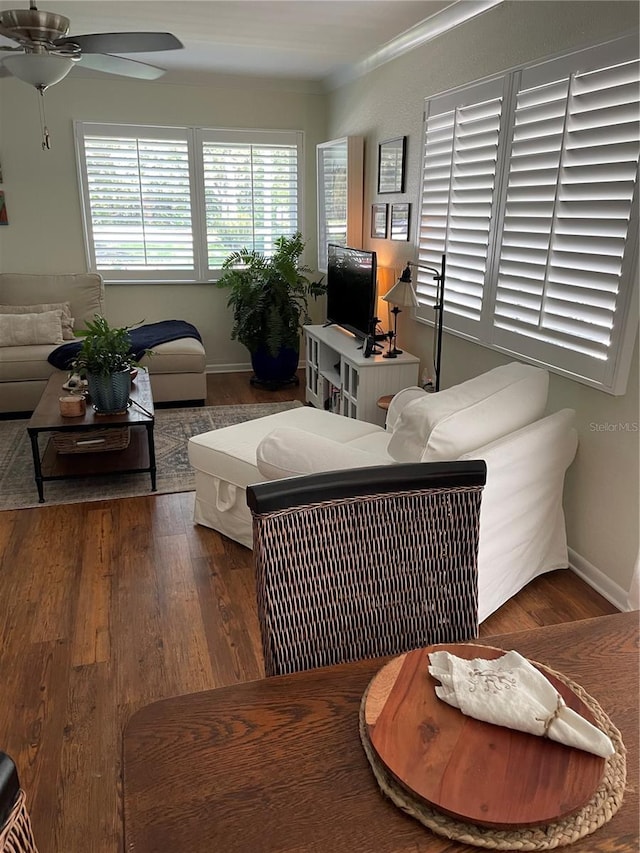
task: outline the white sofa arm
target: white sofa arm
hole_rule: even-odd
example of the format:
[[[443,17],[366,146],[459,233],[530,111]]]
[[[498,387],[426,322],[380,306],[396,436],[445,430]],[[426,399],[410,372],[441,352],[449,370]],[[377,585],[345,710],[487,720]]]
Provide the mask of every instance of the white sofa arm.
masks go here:
[[[386,423],[386,427],[389,432],[393,432],[398,419],[405,406],[417,399],[425,396],[428,392],[417,386],[410,386],[400,391],[392,397],[387,414]]]

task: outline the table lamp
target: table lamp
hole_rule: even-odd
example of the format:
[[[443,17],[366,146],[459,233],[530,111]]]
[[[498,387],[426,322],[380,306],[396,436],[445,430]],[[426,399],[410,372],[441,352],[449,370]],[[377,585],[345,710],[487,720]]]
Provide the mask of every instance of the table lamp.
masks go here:
[[[418,307],[418,301],[412,284],[409,266],[406,266],[401,276],[396,283],[381,299],[393,305],[391,312],[394,316],[394,326],[393,331],[389,333],[389,346],[388,350],[383,357],[388,358],[395,358],[403,352],[395,346],[397,335],[397,317],[401,310],[399,306],[408,307]]]

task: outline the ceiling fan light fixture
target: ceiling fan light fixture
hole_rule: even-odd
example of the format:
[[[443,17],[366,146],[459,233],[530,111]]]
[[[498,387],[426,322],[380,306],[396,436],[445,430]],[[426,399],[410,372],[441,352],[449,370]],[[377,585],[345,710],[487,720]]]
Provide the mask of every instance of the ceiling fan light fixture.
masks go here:
[[[74,64],[74,60],[68,57],[52,54],[41,54],[28,53],[13,55],[5,58],[2,62],[12,75],[24,82],[38,89],[43,90],[59,82],[67,76]]]

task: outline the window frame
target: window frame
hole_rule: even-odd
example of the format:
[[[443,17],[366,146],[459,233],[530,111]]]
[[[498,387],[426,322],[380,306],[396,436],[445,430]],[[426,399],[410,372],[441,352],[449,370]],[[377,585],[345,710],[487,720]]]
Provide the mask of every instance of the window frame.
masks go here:
[[[275,129],[271,130],[259,129],[214,128],[74,121],[74,135],[85,255],[88,270],[99,273],[107,284],[174,284],[207,283],[218,280],[222,268],[209,267],[208,256],[204,175],[203,145],[206,141],[236,143],[247,145],[276,144],[295,147],[297,154],[297,230],[304,232],[304,132],[299,130]],[[97,268],[87,173],[85,136],[100,136],[132,139],[149,138],[169,139],[183,137],[187,140],[191,214],[191,228],[194,257],[193,268],[165,270],[161,269],[139,270]]]
[[[428,217],[424,202],[427,173],[427,132],[429,119],[472,98],[473,91],[492,85],[503,85],[501,125],[496,162],[496,173],[491,212],[493,231],[487,247],[486,270],[480,318],[472,322],[448,312],[445,292],[444,328],[449,333],[502,353],[546,368],[551,371],[614,395],[624,395],[638,327],[638,173],[637,169],[627,228],[606,365],[597,366],[595,357],[585,371],[586,357],[577,358],[560,344],[547,343],[512,332],[506,333],[496,326],[496,305],[505,213],[515,121],[515,110],[518,93],[534,86],[549,83],[560,75],[588,73],[592,70],[619,64],[639,58],[634,37],[625,36],[609,42],[518,67],[425,99],[421,164],[420,223],[424,223]],[[414,312],[415,320],[434,326],[433,307],[435,300],[431,273],[417,270],[417,286],[420,305]],[[434,264],[426,255],[420,224],[416,238],[419,262]],[[542,292],[546,293],[548,282],[546,274],[542,282]],[[555,187],[565,189],[571,184],[559,181]],[[446,248],[450,236],[448,223],[444,238]],[[546,254],[552,255],[553,244]]]

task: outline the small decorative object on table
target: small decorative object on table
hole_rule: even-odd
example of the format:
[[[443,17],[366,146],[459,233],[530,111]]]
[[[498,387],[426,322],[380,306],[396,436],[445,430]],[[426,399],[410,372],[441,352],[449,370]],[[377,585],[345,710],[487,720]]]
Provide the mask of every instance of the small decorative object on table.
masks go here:
[[[60,408],[60,412],[63,417],[79,417],[84,415],[86,411],[86,402],[83,395],[67,395],[59,397]]]

